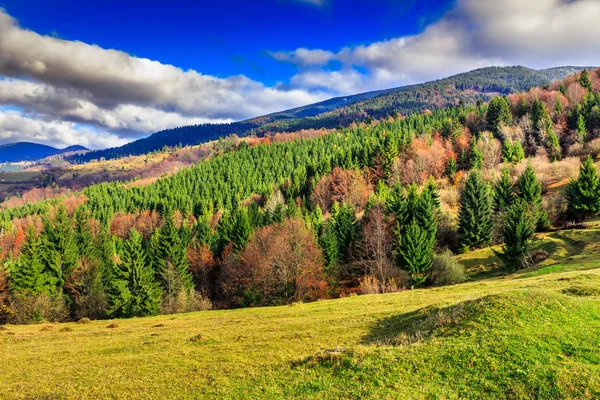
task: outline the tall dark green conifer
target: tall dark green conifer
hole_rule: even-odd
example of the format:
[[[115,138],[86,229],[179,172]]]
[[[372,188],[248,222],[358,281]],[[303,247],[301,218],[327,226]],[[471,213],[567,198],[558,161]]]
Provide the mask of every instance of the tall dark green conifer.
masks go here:
[[[147,260],[142,244],[143,237],[133,228],[124,244],[123,250],[112,281],[109,293],[109,315],[116,317],[127,317],[155,315],[158,311],[162,292],[160,286],[154,278],[154,272]]]
[[[44,265],[42,257],[43,247],[40,238],[31,224],[27,229],[26,240],[19,256],[10,275],[9,285],[14,292],[34,295],[41,294],[55,293],[57,288],[56,277],[49,274]]]
[[[542,207],[542,188],[541,184],[538,180],[534,170],[532,164],[528,163],[526,168],[517,181],[517,196],[527,203],[533,205],[534,214],[537,227],[541,229],[545,228],[550,225],[547,214]]]
[[[492,223],[491,219],[492,197],[490,191],[489,185],[483,181],[479,170],[473,170],[470,175],[461,194],[458,221],[458,232],[462,249],[473,249],[487,246],[491,243],[492,233]]]
[[[581,72],[578,81],[584,88],[590,92],[592,92],[592,83],[591,81],[589,72],[587,68]]]
[[[191,272],[189,270],[189,264],[186,249],[180,235],[179,230],[175,225],[174,218],[171,213],[167,213],[163,224],[159,231],[158,241],[155,253],[153,255],[155,258],[154,263],[157,267],[157,271],[161,277],[171,269],[174,269],[176,278],[179,283],[175,288],[164,288],[169,292],[175,291],[169,294],[175,295],[182,288],[187,290],[192,289],[194,285]],[[163,279],[163,286],[166,286],[167,281]]]
[[[513,202],[515,197],[514,190],[514,186],[508,168],[503,168],[502,171],[501,176],[498,180],[494,186],[494,210],[497,212],[505,211]]]
[[[505,96],[499,96],[493,98],[488,105],[488,109],[486,114],[486,118],[488,126],[490,130],[496,137],[500,137],[500,127],[503,125],[509,125],[512,121],[512,115],[510,111],[510,106],[508,101]]]
[[[515,271],[526,267],[526,257],[531,245],[531,237],[533,236],[535,229],[536,212],[533,206],[518,198],[507,210],[506,214],[503,221],[501,231],[504,244],[501,252],[494,251],[508,270]]]
[[[568,212],[570,217],[580,220],[592,216],[600,214],[600,178],[597,170],[590,155],[580,166],[580,173],[578,179],[569,181],[566,193],[567,194]]]

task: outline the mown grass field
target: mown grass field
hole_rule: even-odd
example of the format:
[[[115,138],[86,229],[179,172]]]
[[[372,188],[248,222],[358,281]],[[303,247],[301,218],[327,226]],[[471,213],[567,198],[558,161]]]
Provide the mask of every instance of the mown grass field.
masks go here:
[[[547,249],[551,256],[537,267],[509,276],[482,265],[496,262],[490,249],[479,250],[459,257],[473,275],[473,281],[445,288],[421,289],[392,294],[361,296],[280,307],[214,311],[191,314],[115,321],[118,327],[108,328],[112,321],[99,321],[86,324],[7,326],[0,334],[0,398],[113,398],[117,399],[224,398],[303,398],[326,399],[390,398],[407,399],[436,398],[588,399],[600,397],[600,229],[548,233],[539,236],[535,247]]]

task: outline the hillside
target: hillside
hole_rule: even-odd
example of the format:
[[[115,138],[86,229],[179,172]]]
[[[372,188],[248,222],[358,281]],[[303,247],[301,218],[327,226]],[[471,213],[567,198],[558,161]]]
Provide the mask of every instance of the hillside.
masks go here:
[[[77,145],[68,147],[64,149],[60,149],[50,146],[35,143],[25,142],[15,142],[17,143],[12,143],[0,145],[0,163],[26,161],[33,161],[68,152],[87,150],[85,147]]]
[[[245,136],[253,133],[262,135],[268,132],[297,131],[303,129],[335,128],[348,125],[354,121],[362,121],[368,115],[374,118],[382,118],[395,113],[406,114],[418,113],[426,109],[435,109],[460,104],[474,104],[479,100],[486,101],[496,94],[505,94],[527,90],[532,87],[544,85],[578,71],[584,67],[561,67],[538,71],[523,67],[492,67],[480,69],[432,82],[392,89],[336,98],[322,102],[247,120],[228,124],[209,124],[182,127],[159,132],[120,147],[90,152],[83,155],[74,155],[68,159],[74,162],[83,162],[103,158],[107,159],[144,154],[161,148],[165,146],[192,145],[231,135]]]
[[[586,244],[574,248],[569,238],[580,233],[568,230],[553,238],[540,237],[538,245],[547,248],[550,241],[557,243],[550,259],[538,267],[517,274],[434,289],[421,289],[383,295],[369,295],[279,307],[205,312],[127,320],[3,327],[0,333],[2,379],[0,383],[0,398],[124,398],[135,392],[138,399],[163,398],[295,398],[299,399],[388,398],[538,399],[559,398],[583,399],[600,397],[599,367],[600,325],[600,272],[597,268],[600,231],[596,228],[584,232]],[[462,261],[474,269],[480,253],[463,254]]]

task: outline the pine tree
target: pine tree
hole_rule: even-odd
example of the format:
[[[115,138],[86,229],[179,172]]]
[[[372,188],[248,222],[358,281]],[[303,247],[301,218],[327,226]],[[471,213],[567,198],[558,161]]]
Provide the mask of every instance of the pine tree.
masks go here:
[[[234,222],[231,234],[231,239],[233,243],[235,249],[239,251],[245,247],[252,232],[252,225],[250,219],[248,215],[247,209],[239,207],[236,211],[234,218]]]
[[[512,115],[510,111],[510,106],[506,96],[501,97],[495,97],[490,101],[486,115],[487,125],[488,123],[489,128],[496,137],[500,137],[500,128],[503,124],[506,125],[510,124],[512,121]]]
[[[557,118],[561,116],[564,110],[564,107],[559,97],[556,100],[554,109],[555,115]]]
[[[107,228],[105,227],[101,227],[93,242],[93,249],[91,254],[92,258],[98,260],[102,274],[102,280],[103,286],[107,288],[111,286],[112,280],[115,274],[116,266],[115,258],[117,253],[115,244]]]
[[[471,249],[488,246],[491,243],[492,233],[491,210],[492,206],[492,200],[489,185],[482,181],[480,170],[473,170],[465,183],[465,187],[461,194],[458,221],[458,232],[462,249]]]
[[[484,157],[483,152],[477,147],[477,143],[476,138],[473,138],[473,139],[470,151],[470,158],[469,162],[472,169],[480,169],[483,167]]]
[[[566,194],[567,194],[568,212],[572,218],[581,219],[600,214],[600,178],[597,170],[590,155],[581,165],[579,177],[575,180],[572,179],[568,184]]]
[[[583,115],[584,114],[579,114],[579,116],[577,120],[577,133],[578,139],[581,144],[585,143],[587,139],[587,131],[585,119]]]
[[[562,152],[558,136],[556,134],[551,124],[550,124],[547,130],[546,147],[548,154],[549,158],[553,161],[561,160]]]
[[[17,293],[25,293],[33,295],[42,294],[55,293],[56,289],[56,279],[47,273],[43,262],[42,255],[43,248],[39,236],[32,225],[27,228],[26,240],[10,275],[10,286],[13,291]]]
[[[448,163],[446,174],[450,182],[453,182],[455,177],[458,170],[458,168],[455,157],[450,157]]]
[[[528,163],[526,168],[517,181],[517,187],[518,189],[517,196],[528,204],[531,204],[533,208],[537,228],[543,229],[550,224],[548,218],[547,214],[542,207],[542,187],[536,176],[535,172],[531,163]]]
[[[584,88],[590,92],[592,92],[592,83],[591,81],[589,72],[587,68],[581,72],[578,81]]]
[[[436,242],[437,226],[437,220],[436,211],[439,207],[439,197],[433,181],[429,181],[420,194],[416,185],[410,185],[405,192],[398,186],[394,188],[393,193],[388,204],[388,209],[395,214],[397,226],[396,228],[397,258],[398,267],[407,271],[411,274],[411,284],[416,285],[421,284],[427,280],[432,261],[433,251]]]
[[[515,271],[526,267],[526,256],[531,246],[531,238],[535,230],[536,211],[532,207],[522,200],[518,199],[508,208],[502,224],[501,232],[504,243],[501,252],[494,251],[508,270]]]
[[[340,207],[335,218],[335,229],[339,252],[343,260],[348,261],[350,256],[351,244],[355,240],[357,233],[357,222],[353,206],[347,203],[343,203]]]
[[[154,280],[154,272],[147,260],[142,244],[142,236],[132,227],[129,238],[125,241],[120,262],[117,266],[109,293],[109,315],[116,317],[127,317],[155,315],[158,311],[162,291],[159,284]]]
[[[429,235],[427,231],[420,226],[416,219],[412,219],[411,223],[404,229],[399,244],[398,252],[402,261],[402,267],[411,274],[411,285],[418,285],[424,283],[427,278],[427,274],[431,267],[432,259],[432,249],[430,245]]]
[[[514,186],[508,169],[503,167],[501,176],[498,180],[494,186],[494,210],[498,212],[506,210],[513,202],[515,197],[514,190]]]
[[[156,250],[153,255],[154,259],[153,262],[157,271],[161,277],[171,268],[175,269],[177,278],[183,288],[188,290],[194,287],[191,273],[189,270],[189,263],[185,246],[181,238],[179,230],[176,228],[173,215],[171,213],[167,213],[163,224],[159,231],[158,240],[156,244]],[[180,288],[167,288],[167,281],[163,280],[163,286],[169,293],[175,295]]]

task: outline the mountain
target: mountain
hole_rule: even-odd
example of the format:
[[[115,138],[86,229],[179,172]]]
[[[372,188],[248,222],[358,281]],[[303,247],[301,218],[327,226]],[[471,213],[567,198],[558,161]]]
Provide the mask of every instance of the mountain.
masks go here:
[[[87,150],[85,147],[77,145],[71,146],[64,149],[59,149],[51,146],[28,142],[15,142],[17,143],[12,143],[0,145],[0,163],[8,162],[33,161],[59,154],[78,151]]]
[[[334,98],[321,102],[238,122],[226,124],[207,124],[181,127],[158,132],[146,137],[119,147],[79,154],[65,157],[70,161],[79,163],[101,158],[110,159],[133,155],[145,154],[166,146],[193,145],[234,134],[241,136],[252,134],[260,136],[270,132],[296,131],[303,129],[333,128],[364,120],[368,116],[375,118],[382,118],[397,113],[408,115],[428,109],[436,109],[459,104],[474,104],[480,100],[486,101],[495,95],[524,91],[532,87],[545,85],[556,79],[561,79],[585,68],[571,66],[537,70],[519,66],[511,67],[491,67],[483,68],[434,81],[390,89]]]

